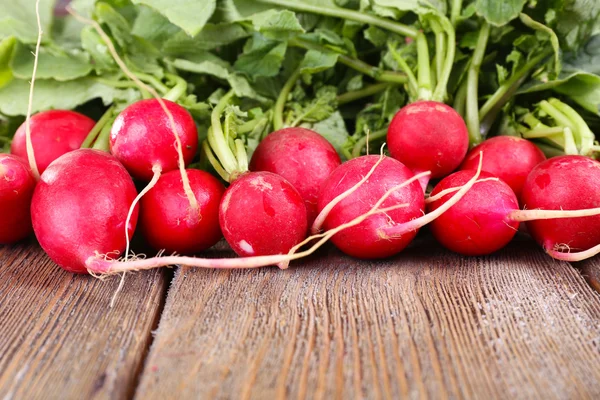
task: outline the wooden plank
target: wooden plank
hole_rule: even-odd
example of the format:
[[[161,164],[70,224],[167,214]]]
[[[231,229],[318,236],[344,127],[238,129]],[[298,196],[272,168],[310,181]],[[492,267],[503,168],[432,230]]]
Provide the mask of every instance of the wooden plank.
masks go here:
[[[575,265],[581,269],[583,275],[587,281],[596,291],[600,292],[600,261],[598,256]]]
[[[463,258],[441,250],[438,246],[428,241],[392,260],[373,262],[357,262],[332,249],[289,270],[218,271],[177,269],[135,399],[186,398],[238,398],[242,399],[307,398],[323,399],[336,398],[591,398],[600,396],[600,298],[570,265],[551,260],[528,241],[517,243],[497,255],[484,258]]]
[[[119,399],[131,397],[151,340],[151,330],[156,326],[166,291],[165,272],[157,271],[147,274],[128,275],[124,287],[113,308],[109,308],[110,300],[118,285],[118,279],[102,281],[92,277],[67,273],[54,264],[37,245],[22,245],[14,248],[0,247],[0,398],[7,399],[77,398],[96,399]]]

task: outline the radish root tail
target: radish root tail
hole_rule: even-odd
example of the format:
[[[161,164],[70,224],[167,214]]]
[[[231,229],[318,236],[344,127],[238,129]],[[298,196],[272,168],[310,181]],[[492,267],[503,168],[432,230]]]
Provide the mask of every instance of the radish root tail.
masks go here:
[[[182,180],[184,191],[194,214],[200,214],[199,206],[196,198],[193,193],[186,170],[181,141],[177,132],[177,128],[172,114],[167,107],[166,104],[154,88],[142,82],[135,74],[130,71],[121,58],[116,50],[112,41],[97,22],[82,16],[76,12],[69,5],[66,10],[75,18],[79,21],[94,28],[106,45],[113,58],[125,75],[129,78],[143,91],[150,93],[156,99],[167,116],[172,131],[175,139],[175,145],[178,155],[178,165]]]

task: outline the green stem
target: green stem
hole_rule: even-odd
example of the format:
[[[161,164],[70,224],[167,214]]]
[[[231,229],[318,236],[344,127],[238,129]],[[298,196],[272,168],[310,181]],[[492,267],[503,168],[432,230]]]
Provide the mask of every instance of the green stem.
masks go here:
[[[213,151],[227,173],[231,174],[237,171],[238,165],[237,161],[224,134],[221,123],[221,115],[231,99],[234,95],[234,91],[231,90],[223,96],[213,110],[211,114],[211,126],[208,133],[209,137],[209,141]]]
[[[166,74],[167,78],[177,83],[167,92],[163,96],[163,98],[170,101],[175,102],[187,91],[187,82],[182,78],[178,76],[171,74]]]
[[[103,78],[93,78],[96,82],[109,86],[116,88],[137,88],[137,85],[132,81],[119,81],[111,80]]]
[[[107,110],[97,122],[92,129],[88,134],[85,139],[80,148],[90,148],[104,127],[107,123],[113,116],[114,106],[110,106]]]
[[[467,79],[466,114],[466,121],[469,133],[470,143],[473,145],[479,144],[482,140],[482,136],[480,132],[480,122],[478,108],[478,87],[479,73],[489,38],[490,28],[488,24],[484,21],[481,28],[476,46],[468,72]]]
[[[358,59],[347,56],[342,54],[338,54],[338,61],[343,64],[378,81],[401,84],[407,83],[407,77],[403,74],[391,71],[386,71],[370,65]],[[312,49],[325,52],[329,50],[322,46],[296,38],[288,41],[288,45],[308,49]]]
[[[362,137],[357,142],[354,146],[351,154],[351,158],[356,158],[360,156],[363,148],[367,145],[368,147],[368,142],[386,137],[387,133],[387,129],[383,129],[378,131],[377,131],[371,135]]]
[[[169,88],[158,80],[158,79],[153,76],[143,73],[136,73],[135,75],[142,81],[146,83],[150,84],[156,89],[163,95],[169,91]]]
[[[111,124],[106,124],[101,130],[99,135],[91,149],[103,150],[101,151],[110,152],[110,140]]]
[[[209,145],[206,140],[202,142],[202,148],[207,159],[210,164],[219,175],[224,181],[229,182],[230,176],[222,167],[218,161],[215,157]]]
[[[442,74],[445,57],[446,40],[445,35],[441,27],[438,22],[432,19],[430,23],[435,35],[435,53],[436,51],[435,60],[436,78],[438,82],[442,79],[441,74]]]
[[[376,26],[404,36],[415,38],[417,35],[417,30],[409,26],[397,22],[382,18],[366,13],[339,7],[331,7],[312,4],[300,1],[290,0],[257,0],[258,2],[278,6],[287,9],[316,14],[349,20],[365,24]]]
[[[431,75],[430,66],[430,62],[428,45],[426,37],[423,32],[419,32],[416,39],[417,47],[418,69],[418,100],[430,100],[432,95]]]
[[[337,96],[337,101],[338,105],[342,105],[367,97],[371,96],[383,91],[392,86],[392,84],[383,82],[385,83],[379,83],[366,86],[361,89],[347,92]]]
[[[529,139],[541,138],[545,138],[557,135],[564,133],[563,128],[559,127],[550,127],[546,128],[542,128],[530,130],[521,133],[523,137]]]
[[[237,131],[239,135],[243,135],[252,132],[258,125],[262,120],[262,118],[256,118],[254,119],[249,121],[237,127]]]
[[[407,77],[408,82],[409,92],[416,96],[417,96],[419,86],[416,78],[413,72],[404,59],[396,50],[395,46],[389,43],[388,44],[388,48],[394,59],[398,65],[405,73]]]
[[[248,158],[245,147],[244,142],[240,139],[235,139],[235,143],[236,157],[238,161],[239,168],[238,169],[239,171],[244,172],[248,171],[249,167]]]
[[[10,143],[12,140],[12,139],[7,137],[1,136],[0,137],[0,142],[6,143]]]
[[[453,107],[463,118],[465,117],[466,101],[467,92],[468,84],[468,80],[463,78],[463,82],[460,85],[454,99]]]
[[[456,26],[461,14],[462,8],[462,0],[452,0],[451,11],[451,21],[453,26]]]
[[[553,98],[547,101],[557,109],[571,121],[573,125],[573,129],[576,134],[576,139],[579,142],[580,154],[584,155],[588,155],[591,151],[594,144],[595,136],[583,118],[571,107],[557,99]]]
[[[291,75],[286,82],[281,90],[274,107],[273,122],[273,126],[274,130],[278,130],[284,128],[284,121],[283,114],[284,110],[288,97],[296,82],[299,78],[301,73],[301,69],[297,68]]]
[[[447,88],[448,84],[454,64],[456,45],[455,31],[452,25],[444,16],[441,20],[441,24],[447,35],[447,40],[445,41],[446,51],[440,79],[439,79],[432,98],[437,101],[442,102],[447,98]]]
[[[500,86],[492,96],[484,103],[479,112],[479,117],[480,121],[484,119],[489,112],[499,104],[502,106],[507,101],[505,100],[510,96],[506,96],[510,90],[511,93],[517,90],[519,81],[522,81],[530,72],[536,66],[553,51],[552,49],[548,49],[528,62],[518,71]]]

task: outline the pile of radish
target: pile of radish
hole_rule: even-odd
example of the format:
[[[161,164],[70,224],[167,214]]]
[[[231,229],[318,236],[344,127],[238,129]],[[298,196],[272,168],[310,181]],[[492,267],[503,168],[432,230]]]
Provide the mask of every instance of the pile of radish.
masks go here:
[[[176,21],[161,17],[161,11],[128,3],[129,9],[98,2],[92,15],[81,15],[73,8],[59,18],[75,18],[83,24],[81,49],[90,63],[86,78],[112,89],[112,99],[96,95],[65,109],[38,106],[35,82],[39,58],[34,59],[26,118],[6,139],[11,154],[0,154],[0,244],[9,245],[34,235],[48,256],[63,269],[76,273],[110,274],[177,264],[210,268],[253,268],[276,265],[282,268],[329,242],[351,257],[377,259],[399,255],[426,225],[442,247],[465,256],[484,256],[504,248],[520,230],[526,230],[548,255],[564,261],[579,261],[600,253],[600,163],[593,158],[600,149],[584,115],[592,114],[583,99],[558,91],[562,97],[538,101],[554,85],[534,90],[539,72],[558,68],[551,56],[551,40],[532,35],[546,51],[531,54],[490,92],[480,86],[480,70],[485,68],[490,36],[506,34],[490,26],[485,8],[472,17],[471,26],[460,20],[461,10],[419,9],[414,26],[376,14],[378,9],[345,10],[346,19],[382,32],[393,25],[393,35],[379,44],[369,35],[353,44],[327,24],[336,5],[311,7],[321,20],[312,27],[301,24],[294,12],[277,8],[279,0],[259,1],[273,6],[271,23],[262,23],[265,4],[242,18],[221,22],[215,13],[212,30],[223,24],[238,24],[240,38],[211,47],[208,42],[193,56],[173,45],[168,56],[149,50],[143,66],[130,46],[160,46],[169,39],[140,34],[140,19],[150,12],[171,30],[181,29]],[[263,40],[286,49],[274,71],[259,59],[276,53],[260,53]],[[203,258],[202,253],[224,239],[239,257],[227,259]],[[129,249],[133,235],[139,234],[159,256],[142,259]],[[354,46],[383,54],[377,68],[361,60]],[[510,18],[503,23],[523,29],[540,29],[523,13],[519,22]],[[0,41],[0,57],[11,57],[17,36]],[[467,53],[456,36],[468,34],[475,42]],[[89,46],[91,37],[109,51],[100,55]],[[106,15],[121,14],[123,27],[112,26]],[[133,14],[138,18],[131,33],[122,30]],[[0,78],[0,118],[10,108],[1,104],[3,83]],[[47,64],[40,64],[41,79],[47,79]],[[361,20],[363,12],[373,14],[369,24]],[[22,72],[13,66],[13,84]],[[355,126],[355,135],[348,134],[346,126]],[[528,90],[518,90],[529,78]],[[228,50],[237,58],[228,63]],[[192,36],[202,37],[202,26]],[[243,47],[239,41],[253,35]],[[400,33],[407,37],[398,47]],[[289,20],[280,28],[281,17]]]

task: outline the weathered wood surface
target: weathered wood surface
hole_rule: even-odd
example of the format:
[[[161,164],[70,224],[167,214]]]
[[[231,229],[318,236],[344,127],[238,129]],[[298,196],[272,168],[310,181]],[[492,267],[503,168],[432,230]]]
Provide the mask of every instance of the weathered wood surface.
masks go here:
[[[493,257],[464,259],[445,252],[432,243],[424,243],[392,260],[360,263],[333,251],[288,270],[220,271],[178,269],[171,286],[161,320],[136,393],[136,399],[188,398],[274,399],[279,398],[477,398],[600,398],[600,297],[571,265],[550,260],[530,242],[519,242]]]
[[[163,271],[156,271],[146,274],[128,275],[125,285],[113,308],[109,308],[110,300],[118,285],[117,278],[102,282],[90,276],[73,275],[62,270],[48,259],[36,244],[0,248],[0,399],[119,399],[132,397],[152,336],[150,331],[156,326],[166,290],[167,280]]]
[[[579,263],[577,266],[581,268],[582,273],[585,278],[592,287],[600,293],[600,261],[599,257],[593,257],[595,258]]]

